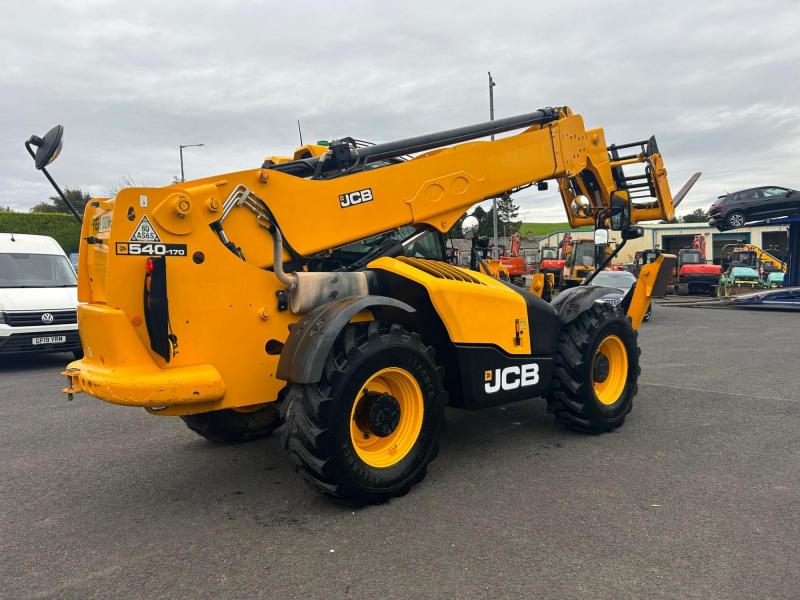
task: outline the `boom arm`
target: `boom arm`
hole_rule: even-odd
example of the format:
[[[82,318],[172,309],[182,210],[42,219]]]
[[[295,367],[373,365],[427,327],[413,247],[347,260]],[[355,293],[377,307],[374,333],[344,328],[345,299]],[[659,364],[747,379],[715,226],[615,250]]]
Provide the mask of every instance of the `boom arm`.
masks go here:
[[[757,246],[750,244],[746,244],[741,247],[755,253],[758,260],[761,262],[770,264],[780,271],[785,273],[787,270],[786,264],[767,252]]]
[[[653,200],[633,207],[632,222],[673,217],[672,199],[660,155],[652,137],[637,156],[612,159],[601,129],[585,130],[582,118],[565,108],[545,109],[525,115],[375,146],[357,147],[355,143],[334,143],[326,154],[282,162],[268,161],[263,168],[178,184],[173,187],[201,197],[212,191],[225,198],[240,184],[245,186],[265,202],[289,246],[299,255],[309,256],[407,224],[427,225],[445,233],[467,208],[485,199],[538,182],[556,178],[572,227],[607,221],[611,193],[619,189],[630,194],[635,184],[625,180],[622,166],[641,162],[647,169],[642,177]],[[595,214],[577,216],[569,208],[577,195],[587,195]],[[521,133],[493,141],[469,141],[484,135],[527,127]],[[409,160],[400,160],[403,154],[424,151]]]

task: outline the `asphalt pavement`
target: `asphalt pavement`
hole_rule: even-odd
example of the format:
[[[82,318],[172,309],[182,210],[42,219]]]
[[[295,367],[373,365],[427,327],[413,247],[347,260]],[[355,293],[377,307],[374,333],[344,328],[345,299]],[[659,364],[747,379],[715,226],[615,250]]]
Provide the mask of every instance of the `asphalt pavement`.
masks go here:
[[[63,383],[58,374],[68,356],[0,361],[0,598],[648,598],[797,598],[800,548],[800,358],[800,315],[683,308],[659,305],[641,331],[642,375],[634,409],[623,428],[599,437],[574,434],[556,427],[538,399],[480,412],[449,411],[441,452],[426,480],[406,496],[377,507],[355,508],[334,503],[311,490],[292,469],[277,437],[223,448],[198,438],[176,418],[150,416],[141,410],[109,405],[83,395],[70,403],[59,393]]]

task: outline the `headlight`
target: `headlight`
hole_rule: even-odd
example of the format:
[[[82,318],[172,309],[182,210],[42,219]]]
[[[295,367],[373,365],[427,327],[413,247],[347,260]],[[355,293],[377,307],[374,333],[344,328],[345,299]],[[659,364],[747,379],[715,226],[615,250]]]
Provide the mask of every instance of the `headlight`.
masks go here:
[[[0,324],[5,323],[4,312],[2,311],[0,311]]]

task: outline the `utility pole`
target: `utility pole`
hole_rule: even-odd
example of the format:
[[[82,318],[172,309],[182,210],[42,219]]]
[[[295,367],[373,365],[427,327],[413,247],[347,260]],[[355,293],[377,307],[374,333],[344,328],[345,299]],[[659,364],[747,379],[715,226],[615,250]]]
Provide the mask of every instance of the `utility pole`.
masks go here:
[[[297,122],[299,135],[300,142],[300,146],[303,146],[302,130],[301,129],[300,121],[298,118]]]
[[[493,217],[493,227],[494,247],[493,254],[495,260],[499,259],[498,221],[497,218],[497,199],[496,197],[492,199],[493,201],[493,207],[492,211]],[[494,121],[494,111],[493,88],[496,85],[492,77],[491,72],[488,72],[489,92],[490,121]],[[493,133],[490,140],[495,141],[495,135]]]
[[[181,179],[181,183],[185,181],[184,168],[183,153],[183,149],[189,147],[200,147],[205,145],[201,143],[202,144],[195,144],[181,145],[179,146],[180,154]]]

